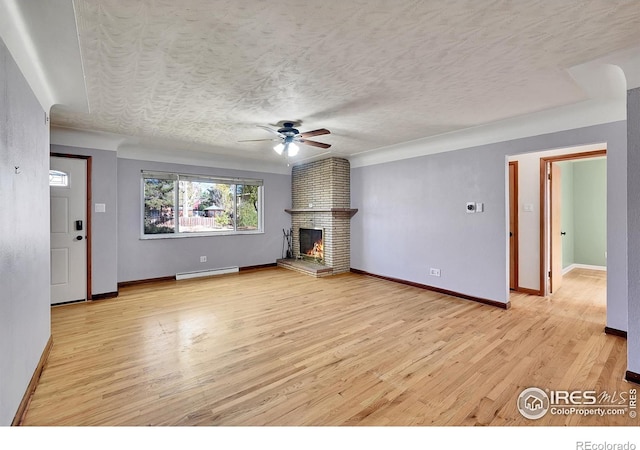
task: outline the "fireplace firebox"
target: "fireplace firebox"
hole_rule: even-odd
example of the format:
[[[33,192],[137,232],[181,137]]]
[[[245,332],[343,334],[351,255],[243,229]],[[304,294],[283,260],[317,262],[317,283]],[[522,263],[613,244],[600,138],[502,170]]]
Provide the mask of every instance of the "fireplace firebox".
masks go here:
[[[305,259],[314,260],[318,262],[324,262],[323,228],[300,228],[299,231],[300,253],[301,258]]]

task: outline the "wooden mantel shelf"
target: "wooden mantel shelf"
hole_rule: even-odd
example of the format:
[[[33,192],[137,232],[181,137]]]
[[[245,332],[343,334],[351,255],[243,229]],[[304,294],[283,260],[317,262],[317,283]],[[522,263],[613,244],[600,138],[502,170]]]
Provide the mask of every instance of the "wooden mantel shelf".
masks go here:
[[[358,209],[348,208],[295,208],[293,209],[285,209],[286,212],[290,214],[301,213],[331,212],[348,213],[352,216],[359,211]]]

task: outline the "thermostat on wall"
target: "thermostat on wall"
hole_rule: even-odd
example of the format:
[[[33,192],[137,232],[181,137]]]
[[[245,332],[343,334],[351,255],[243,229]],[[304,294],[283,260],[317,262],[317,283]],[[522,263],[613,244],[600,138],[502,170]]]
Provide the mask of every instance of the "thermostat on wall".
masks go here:
[[[467,202],[466,205],[466,212],[469,213],[475,213],[476,211],[476,203],[474,202]]]

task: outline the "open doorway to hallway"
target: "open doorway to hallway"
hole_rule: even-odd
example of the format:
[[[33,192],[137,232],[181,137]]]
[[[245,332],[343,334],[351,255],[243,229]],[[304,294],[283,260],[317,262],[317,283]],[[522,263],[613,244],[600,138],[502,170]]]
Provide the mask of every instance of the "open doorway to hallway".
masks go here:
[[[541,279],[540,283],[543,295],[554,294],[562,287],[563,275],[577,268],[606,271],[606,149],[592,151],[540,157],[541,199],[539,204],[543,205],[540,230],[541,237],[540,268]]]
[[[535,152],[510,156],[505,167],[509,174],[509,181],[507,208],[510,223],[508,231],[510,235],[509,258],[510,275],[509,284],[511,290],[539,296],[546,296],[551,292],[549,284],[552,261],[552,253],[557,262],[556,269],[561,274],[556,277],[556,291],[560,287],[562,274],[576,268],[605,269],[607,263],[583,257],[587,253],[602,253],[603,258],[606,250],[606,144],[600,144]],[[554,203],[561,208],[553,216],[559,221],[557,235],[553,240],[557,249],[551,252],[551,203],[548,198],[550,180],[547,175],[552,166],[557,166],[557,171],[565,171],[567,175],[565,181],[565,194],[570,194],[562,208],[562,197]],[[593,242],[593,227],[597,228],[598,241],[593,250],[584,251],[584,242]],[[511,234],[515,229],[517,238],[514,244]],[[562,175],[558,175],[557,185],[561,186]],[[576,255],[576,241],[582,247]],[[568,249],[563,252],[562,240]],[[564,209],[565,224],[561,223]],[[516,168],[515,183],[512,174]],[[516,276],[514,284],[514,264]]]

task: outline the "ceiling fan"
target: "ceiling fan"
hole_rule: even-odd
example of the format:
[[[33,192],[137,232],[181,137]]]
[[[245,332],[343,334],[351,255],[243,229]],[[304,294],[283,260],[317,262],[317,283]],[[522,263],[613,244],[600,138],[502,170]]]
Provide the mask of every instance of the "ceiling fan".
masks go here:
[[[330,131],[324,128],[314,130],[300,133],[295,127],[297,123],[291,122],[283,122],[281,127],[277,130],[266,126],[258,125],[258,126],[277,136],[273,138],[269,139],[242,140],[237,142],[264,141],[269,141],[280,142],[274,147],[274,151],[280,155],[284,154],[291,157],[296,156],[299,150],[298,143],[325,149],[331,147],[331,145],[307,139],[307,138],[321,135],[330,134]]]

